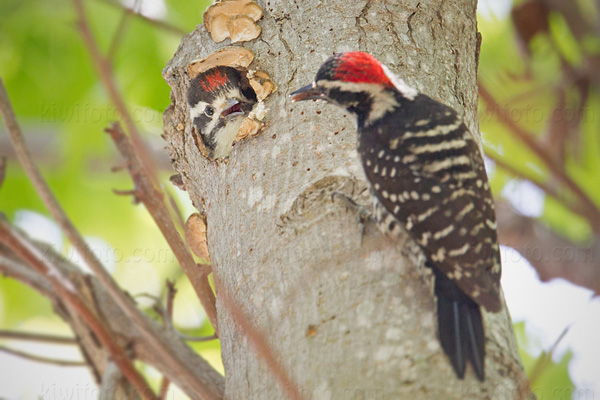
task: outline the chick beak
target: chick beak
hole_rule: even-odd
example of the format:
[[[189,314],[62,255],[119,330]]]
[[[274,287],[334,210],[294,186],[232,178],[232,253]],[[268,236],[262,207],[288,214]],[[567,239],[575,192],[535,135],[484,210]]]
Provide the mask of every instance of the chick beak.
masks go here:
[[[228,99],[226,103],[226,107],[221,113],[221,117],[228,117],[232,118],[243,114],[247,112],[246,107],[245,108],[246,103],[237,99]]]
[[[318,87],[313,83],[301,88],[297,90],[290,94],[293,102],[301,101],[306,100],[328,100],[327,96],[323,93],[322,89]]]

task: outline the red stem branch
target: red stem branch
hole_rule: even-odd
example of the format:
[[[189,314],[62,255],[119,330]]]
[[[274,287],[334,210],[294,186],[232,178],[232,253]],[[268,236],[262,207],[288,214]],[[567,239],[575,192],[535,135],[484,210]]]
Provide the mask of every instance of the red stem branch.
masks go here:
[[[119,92],[112,74],[112,69],[109,61],[101,53],[94,38],[85,15],[83,0],[73,0],[78,19],[78,26],[92,60],[101,80],[108,93],[111,100],[119,112],[126,125],[130,135],[144,166],[148,171],[154,183],[158,183],[155,169],[151,157],[127,107],[123,98]]]
[[[0,112],[3,116],[6,127],[19,160],[41,199],[56,222],[108,293],[122,311],[140,331],[145,340],[156,352],[164,362],[165,366],[172,371],[176,371],[188,381],[193,391],[198,395],[202,395],[204,399],[221,399],[223,394],[214,392],[196,379],[195,375],[187,365],[181,363],[177,356],[168,345],[155,335],[149,324],[128,296],[120,289],[93,252],[85,242],[80,234],[67,216],[50,189],[30,155],[3,83],[0,78]]]
[[[18,233],[4,220],[0,220],[0,241],[4,242],[9,248],[41,274],[47,278],[61,298],[70,304],[78,313],[90,328],[126,377],[138,391],[141,396],[146,399],[156,399],[145,379],[138,372],[123,349],[117,343],[111,334],[97,318],[95,314],[89,309],[81,299],[73,284],[67,277],[63,275],[57,267],[49,263],[40,252]]]
[[[138,158],[132,145],[118,123],[113,123],[112,127],[107,130],[120,153],[127,161],[129,172],[135,185],[136,198],[144,204],[171,248],[174,254],[191,283],[213,326],[217,332],[217,321],[216,300],[207,276],[194,260],[183,239],[177,230],[163,201]]]

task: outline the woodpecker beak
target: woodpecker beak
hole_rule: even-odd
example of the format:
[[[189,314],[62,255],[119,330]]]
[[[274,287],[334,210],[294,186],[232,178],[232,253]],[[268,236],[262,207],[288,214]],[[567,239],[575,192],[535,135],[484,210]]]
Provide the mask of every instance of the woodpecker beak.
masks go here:
[[[240,101],[236,99],[228,99],[226,103],[226,107],[221,113],[221,117],[235,117],[239,115],[243,114],[247,112],[245,106],[247,103]]]
[[[293,102],[301,101],[306,100],[328,100],[327,96],[323,93],[322,89],[317,87],[314,83],[312,83],[301,88],[297,90],[290,94]]]

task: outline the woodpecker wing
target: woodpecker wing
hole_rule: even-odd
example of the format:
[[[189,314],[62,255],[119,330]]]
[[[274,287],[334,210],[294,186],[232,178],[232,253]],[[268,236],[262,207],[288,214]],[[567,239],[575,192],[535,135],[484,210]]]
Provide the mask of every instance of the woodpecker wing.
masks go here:
[[[494,208],[482,157],[478,147],[468,130],[455,111],[423,94],[410,99],[397,94],[398,105],[390,114],[385,124],[375,122],[370,125],[360,127],[359,150],[368,179],[378,200],[406,229],[436,267],[458,285],[470,298],[490,311],[499,311],[501,307],[499,291],[500,263]]]

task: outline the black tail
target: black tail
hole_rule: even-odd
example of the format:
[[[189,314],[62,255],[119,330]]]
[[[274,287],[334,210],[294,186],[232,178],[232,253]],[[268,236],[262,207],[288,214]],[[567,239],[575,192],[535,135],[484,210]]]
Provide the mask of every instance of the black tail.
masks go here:
[[[471,363],[478,379],[484,382],[484,360],[485,356],[484,341],[485,340],[480,307],[459,289],[457,285],[446,276],[435,268],[431,268],[435,275],[435,294],[437,298],[437,310],[439,337],[443,350],[448,356],[457,375],[460,379],[464,378],[467,358]]]

